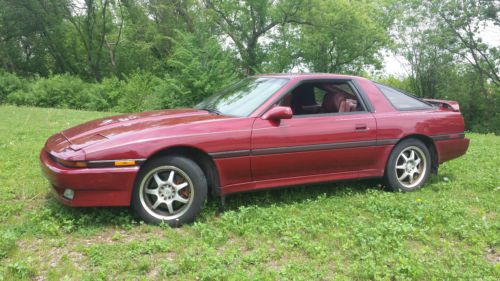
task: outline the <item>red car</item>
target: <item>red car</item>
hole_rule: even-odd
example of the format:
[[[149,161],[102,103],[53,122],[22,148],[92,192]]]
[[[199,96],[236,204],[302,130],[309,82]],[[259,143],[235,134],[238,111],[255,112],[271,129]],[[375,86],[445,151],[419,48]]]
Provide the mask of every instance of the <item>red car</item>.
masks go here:
[[[452,101],[418,99],[392,88],[360,77],[326,74],[276,75],[272,74],[246,78],[222,92],[206,99],[192,109],[176,109],[115,116],[92,121],[57,133],[48,139],[40,155],[42,169],[62,202],[70,206],[130,206],[139,217],[150,223],[165,222],[174,226],[193,221],[202,207],[208,192],[223,198],[229,194],[251,190],[357,178],[385,178],[388,186],[394,190],[408,192],[420,188],[427,180],[431,172],[437,173],[439,164],[462,155],[466,152],[470,140],[464,137],[464,121],[457,103]]]

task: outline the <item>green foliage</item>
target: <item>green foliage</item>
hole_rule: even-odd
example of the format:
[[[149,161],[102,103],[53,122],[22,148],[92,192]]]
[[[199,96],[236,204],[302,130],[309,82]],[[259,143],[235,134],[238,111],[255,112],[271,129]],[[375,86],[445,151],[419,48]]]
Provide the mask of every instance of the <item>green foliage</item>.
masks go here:
[[[381,66],[378,51],[382,48],[389,45],[390,39],[388,34],[391,20],[386,14],[390,7],[389,1],[377,1],[315,0],[312,9],[307,12],[306,21],[310,23],[301,27],[298,35],[300,39],[291,41],[290,44],[303,60],[304,64],[313,72],[341,73],[359,73],[368,65],[373,65],[378,68]]]
[[[413,91],[410,79],[409,78],[403,79],[393,76],[385,76],[387,77],[375,78],[376,81],[393,87],[410,93]]]
[[[470,0],[460,1],[451,0],[435,1],[425,1],[415,0],[400,3],[400,13],[395,39],[399,48],[395,50],[409,62],[410,74],[404,81],[411,87],[405,88],[419,97],[455,100],[459,102],[466,122],[466,129],[481,132],[494,132],[500,135],[500,79],[499,75],[500,53],[497,46],[483,43],[484,36],[480,35],[486,26],[498,26],[498,15],[500,8],[491,1]]]
[[[197,103],[206,97],[221,90],[238,79],[234,62],[227,51],[222,50],[217,41],[210,39],[205,40],[189,34],[179,34],[179,38],[175,41],[172,55],[161,68],[165,68],[167,74],[162,77],[148,72],[137,72],[127,76],[120,80],[116,78],[104,78],[101,83],[90,83],[71,75],[56,75],[46,78],[41,78],[25,81],[12,74],[6,73],[0,75],[0,103],[5,102],[18,105],[95,110],[103,111],[112,110],[124,112],[131,112],[158,109],[191,106]]]
[[[179,34],[179,38],[174,43],[172,54],[164,66],[167,70],[166,75],[161,78],[146,73],[142,74],[135,74],[127,78],[121,91],[122,95],[116,109],[120,111],[134,111],[192,106],[206,97],[221,90],[229,84],[234,83],[237,78],[232,60],[228,58],[228,53],[223,51],[215,40],[203,40],[193,35],[187,34]]]
[[[498,265],[500,219],[498,215],[500,198],[498,168],[500,164],[500,136],[468,133],[471,143],[467,154],[440,166],[439,173],[420,191],[409,193],[390,193],[377,186],[379,181],[358,181],[317,185],[233,195],[227,199],[226,212],[216,217],[217,202],[209,200],[196,223],[178,229],[143,224],[135,220],[126,208],[71,208],[61,205],[50,195],[48,183],[33,164],[38,161],[38,153],[47,137],[65,128],[113,113],[105,113],[69,110],[0,106],[0,151],[2,158],[0,169],[0,280],[38,279],[61,280],[89,280],[136,279],[163,280],[167,278],[183,280],[333,280],[498,280],[500,273]]]
[[[184,106],[191,106],[199,102],[203,99],[223,89],[230,84],[234,83],[239,78],[235,70],[236,65],[231,58],[231,53],[222,50],[217,41],[210,39],[200,38],[191,34],[180,35],[179,38],[175,43],[172,56],[168,60],[166,64],[167,69],[166,82],[162,90],[164,94],[163,99],[163,106],[169,108]]]
[[[481,85],[483,82],[481,77],[472,69],[465,68],[447,72],[447,77],[438,83],[439,86],[437,96],[443,99],[455,100],[459,102],[462,113],[466,122],[466,128],[473,131],[485,133],[492,132],[496,134],[500,134],[500,88],[491,84]],[[485,91],[480,89],[484,87]]]
[[[126,112],[143,111],[147,109],[158,109],[162,108],[159,89],[160,85],[165,82],[160,78],[149,73],[135,73],[126,78],[126,79],[119,89],[120,93],[120,97],[117,105],[116,110]]]
[[[14,92],[19,91],[25,88],[25,85],[26,81],[13,74],[0,71],[0,104],[5,103],[7,99],[8,95]]]
[[[35,275],[35,270],[30,266],[30,262],[29,260],[27,261],[20,261],[13,263],[7,265],[7,272],[11,274],[16,280],[28,280],[32,279]]]
[[[296,24],[301,22],[301,13],[308,8],[307,1],[299,0],[288,0],[276,2],[268,0],[240,1],[219,1],[203,0],[209,22],[213,22],[216,27],[215,32],[229,37],[233,45],[240,57],[242,67],[246,74],[258,73],[266,59],[266,45],[261,39],[265,36],[271,33],[273,29],[285,26],[287,24]]]
[[[10,231],[11,232],[0,232],[0,260],[8,256],[9,253],[15,248],[16,244],[16,237],[14,233]]]
[[[18,105],[25,105],[45,107],[72,108],[77,109],[106,109],[106,101],[94,85],[83,81],[79,78],[69,75],[56,75],[49,78],[40,78],[31,83],[27,89],[18,91],[8,95],[7,102]]]
[[[0,103],[123,112],[190,106],[238,79],[244,74],[297,71],[330,72],[368,76],[380,69],[384,51],[391,50],[404,58],[409,64],[408,75],[399,82],[392,78],[390,83],[424,98],[445,98],[460,101],[468,130],[497,133],[500,129],[498,113],[500,52],[498,46],[487,44],[481,34],[484,28],[495,31],[500,25],[498,21],[500,9],[496,2],[479,0],[408,1],[386,0],[258,0],[248,1],[226,0],[139,1],[91,0],[75,5],[72,1],[0,0]]]
[[[144,225],[134,220],[125,208],[73,209],[62,206],[49,196],[47,183],[34,164],[46,138],[56,131],[112,113],[0,106],[0,280],[38,279],[61,280],[155,279],[250,280],[316,280],[320,279],[361,280],[498,280],[500,276],[498,261],[500,249],[498,216],[500,149],[498,136],[471,134],[471,145],[467,155],[442,165],[438,175],[422,190],[410,194],[386,193],[371,182],[353,182],[235,195],[229,199],[226,213],[219,217],[214,216],[217,202],[210,202],[194,225],[175,230]],[[391,48],[410,62],[410,76],[401,78],[385,77],[377,80],[423,97],[440,98],[459,101],[468,131],[500,133],[499,47],[486,44],[479,35],[484,25],[498,27],[499,8],[495,1],[469,0],[420,1],[271,0],[173,1],[80,1],[50,0],[0,0],[0,103],[22,105],[124,112],[190,106],[236,80],[244,73],[302,70],[361,74],[380,67],[380,50]]]

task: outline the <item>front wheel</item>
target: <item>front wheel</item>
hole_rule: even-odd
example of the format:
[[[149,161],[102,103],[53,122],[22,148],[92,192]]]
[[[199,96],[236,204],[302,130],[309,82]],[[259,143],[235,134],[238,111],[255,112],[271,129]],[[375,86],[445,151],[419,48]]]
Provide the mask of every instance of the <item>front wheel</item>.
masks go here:
[[[142,167],[137,178],[133,189],[131,205],[132,209],[137,216],[149,223],[157,224],[164,222],[172,226],[176,227],[186,223],[193,222],[196,216],[200,211],[207,197],[207,182],[204,174],[200,167],[193,161],[187,158],[178,156],[168,156],[163,158],[156,158],[149,161]]]
[[[412,192],[418,189],[425,184],[429,176],[431,168],[431,160],[429,151],[426,145],[418,139],[407,139],[397,144],[391,153],[386,167],[385,176],[388,186],[394,191]]]

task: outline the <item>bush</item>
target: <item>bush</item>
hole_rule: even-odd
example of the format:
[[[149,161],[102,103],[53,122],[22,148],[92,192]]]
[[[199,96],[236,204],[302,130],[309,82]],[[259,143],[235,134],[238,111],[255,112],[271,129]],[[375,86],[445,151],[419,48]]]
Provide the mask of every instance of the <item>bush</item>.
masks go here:
[[[228,59],[228,55],[218,44],[215,40],[201,39],[191,34],[179,34],[179,38],[174,43],[173,54],[164,65],[165,69],[158,71],[166,73],[162,78],[149,73],[136,73],[128,77],[121,87],[117,106],[114,110],[125,112],[150,110],[167,108],[186,107],[192,106],[199,102],[206,97],[221,90],[238,79],[237,75],[234,71],[235,67],[234,62]]]
[[[120,85],[118,93],[114,93],[111,95],[117,98],[117,104],[114,110],[122,112],[133,112],[158,109],[162,109],[160,94],[158,91],[158,87],[163,83],[161,79],[150,73],[135,73],[130,76],[124,81]]]
[[[5,103],[7,100],[8,95],[14,92],[25,89],[26,88],[25,84],[27,82],[23,80],[16,76],[16,75],[9,73],[0,72],[0,104]]]
[[[130,75],[121,81],[116,77],[106,78],[100,83],[92,83],[86,82],[77,77],[68,75],[57,75],[46,78],[37,78],[32,80],[22,79],[13,74],[5,73],[0,73],[0,104],[5,102],[17,105],[79,109],[101,111],[132,112],[181,107],[190,107],[212,94],[221,90],[228,85],[238,80],[233,62],[227,59],[227,53],[219,48],[216,42],[204,41],[189,35],[183,35],[176,42],[172,56],[164,65],[165,69],[160,72],[167,73],[161,77],[147,72],[138,72]],[[475,132],[500,134],[500,98],[498,94],[498,87],[490,86],[490,94],[487,99],[462,85],[452,83],[445,88],[441,88],[438,94],[438,98],[458,101],[465,120],[466,129]],[[407,79],[399,79],[392,76],[384,79],[376,79],[383,83],[407,90],[411,88]],[[464,76],[456,79],[464,84],[473,84],[473,77]]]
[[[166,63],[167,69],[167,74],[161,89],[163,98],[163,106],[168,108],[182,106],[191,106],[199,102],[208,96],[220,91],[238,80],[238,73],[235,72],[236,66],[229,53],[221,48],[216,40],[209,38],[201,38],[191,34],[179,34],[178,38],[174,43],[173,54]]]
[[[175,39],[171,39],[173,44],[172,55],[158,67],[154,73],[163,73],[159,75],[148,72],[136,72],[120,80],[116,77],[106,78],[100,83],[88,83],[77,77],[66,74],[34,79],[30,81],[20,79],[13,74],[0,74],[0,103],[6,102],[17,105],[80,109],[102,111],[134,112],[167,108],[184,107],[192,106],[208,96],[221,90],[238,79],[238,75],[235,71],[235,62],[230,54],[221,48],[216,40],[209,38],[203,38],[190,34],[184,34],[178,33]]]
[[[166,79],[162,79],[150,73],[145,73],[142,72],[133,74],[121,81],[116,78],[106,78],[100,83],[89,83],[84,81],[77,77],[68,75],[57,75],[47,78],[40,78],[33,80],[30,84],[26,85],[20,84],[24,87],[9,87],[9,89],[17,89],[17,91],[9,90],[6,95],[6,101],[11,104],[29,106],[64,108],[80,109],[102,111],[115,110],[113,111],[129,112],[159,109],[164,108],[165,104],[172,104],[176,106],[182,106],[182,103],[176,100],[170,102],[165,100],[169,92],[174,92],[175,86],[168,85],[168,83],[174,85],[178,82],[170,78]]]
[[[98,85],[85,82],[79,78],[68,75],[57,75],[49,78],[41,78],[36,80],[25,89],[12,93],[8,95],[7,102],[19,105],[23,105],[45,107],[68,108],[78,109],[101,110],[108,108],[107,102],[98,89]]]
[[[124,82],[115,77],[110,78],[105,78],[101,84],[96,84],[95,90],[97,95],[106,101],[106,107],[101,109],[96,106],[94,110],[103,111],[110,110],[116,108],[118,104],[118,102],[121,97],[121,89],[124,83]]]

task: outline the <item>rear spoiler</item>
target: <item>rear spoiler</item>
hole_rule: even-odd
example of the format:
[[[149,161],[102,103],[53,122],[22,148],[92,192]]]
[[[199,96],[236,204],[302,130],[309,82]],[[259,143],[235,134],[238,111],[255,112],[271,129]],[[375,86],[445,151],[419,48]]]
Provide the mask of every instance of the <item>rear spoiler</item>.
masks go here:
[[[459,112],[460,110],[459,103],[455,101],[442,100],[434,99],[422,99],[425,101],[432,104],[437,105],[441,108]]]

